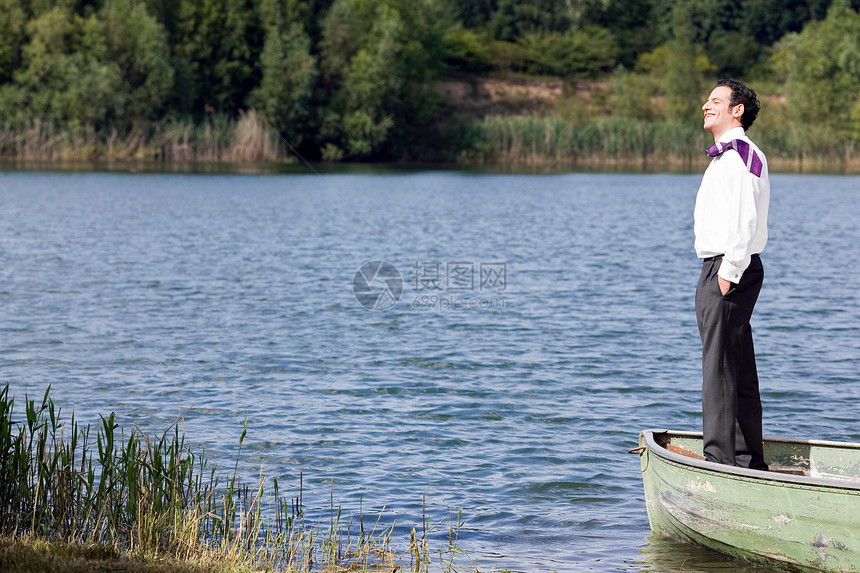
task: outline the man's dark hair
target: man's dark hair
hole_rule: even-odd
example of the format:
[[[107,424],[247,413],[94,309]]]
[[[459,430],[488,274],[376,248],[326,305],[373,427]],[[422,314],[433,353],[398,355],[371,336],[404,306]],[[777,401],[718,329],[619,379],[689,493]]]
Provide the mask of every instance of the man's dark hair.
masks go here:
[[[716,82],[715,87],[727,86],[732,90],[732,94],[730,104],[732,108],[740,104],[744,104],[744,112],[741,117],[742,128],[746,130],[753,124],[760,110],[760,104],[757,98],[756,92],[741,82],[733,79],[721,79]]]

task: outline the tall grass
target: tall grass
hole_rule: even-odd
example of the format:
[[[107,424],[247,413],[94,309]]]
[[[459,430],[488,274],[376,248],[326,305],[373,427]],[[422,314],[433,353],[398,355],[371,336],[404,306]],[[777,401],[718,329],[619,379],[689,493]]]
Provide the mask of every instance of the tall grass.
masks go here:
[[[700,125],[656,120],[633,120],[610,116],[571,120],[560,116],[504,115],[457,121],[442,126],[451,142],[438,159],[449,160],[454,156],[459,163],[601,167],[621,166],[639,169],[690,168],[697,170],[708,162],[703,152],[713,142]],[[69,125],[63,127],[36,119],[13,126],[0,126],[0,158],[7,160],[33,161],[80,161],[84,160],[234,163],[277,163],[297,160],[290,154],[289,143],[261,116],[251,109],[234,119],[216,114],[197,122],[187,119],[170,119],[125,130],[97,130],[91,126]],[[840,136],[819,125],[796,125],[775,113],[769,124],[766,117],[753,127],[752,137],[767,154],[772,170],[860,172],[860,140]]]
[[[559,117],[509,116],[492,116],[483,119],[477,127],[480,133],[478,140],[484,144],[464,159],[496,163],[530,164],[595,165],[613,164],[643,166],[654,163],[658,165],[688,164],[702,154],[707,145],[701,131],[666,122],[632,121],[608,117],[577,123],[567,121]]]
[[[252,109],[233,120],[222,114],[208,116],[198,123],[188,119],[168,119],[145,126],[134,126],[121,132],[116,128],[98,130],[92,126],[67,125],[62,126],[36,118],[17,125],[0,125],[0,158],[9,160],[32,161],[129,160],[148,160],[178,162],[280,162],[291,159],[277,131]]]
[[[630,120],[614,117],[601,117],[581,122],[571,122],[556,116],[490,116],[471,124],[469,144],[460,154],[461,161],[528,165],[619,166],[642,168],[688,167],[706,164],[705,150],[713,141],[700,125],[688,125],[675,122]],[[842,171],[860,171],[860,141],[841,138],[823,131],[817,126],[798,127],[786,124],[753,128],[751,135],[767,154],[770,165],[793,170],[822,169]]]
[[[222,481],[202,454],[196,454],[186,445],[180,419],[158,437],[147,436],[135,427],[127,434],[117,426],[113,412],[95,429],[79,426],[73,419],[64,424],[47,390],[40,402],[25,398],[23,418],[16,421],[8,384],[0,390],[0,536],[8,538],[34,538],[107,547],[118,552],[192,560],[205,557],[289,571],[363,569],[370,567],[403,568],[407,555],[412,571],[427,571],[430,562],[427,546],[428,535],[442,523],[430,527],[426,519],[420,536],[414,531],[409,548],[399,555],[390,544],[394,526],[365,528],[363,515],[359,517],[357,538],[353,533],[353,517],[345,518],[332,506],[327,530],[310,522],[302,507],[302,487],[295,498],[281,496],[276,479],[268,489],[262,470],[257,484],[243,484],[238,474],[239,455],[248,430],[244,425],[239,441],[240,450],[231,476]],[[447,548],[440,549],[440,562],[452,571],[456,537],[462,522],[459,515]]]

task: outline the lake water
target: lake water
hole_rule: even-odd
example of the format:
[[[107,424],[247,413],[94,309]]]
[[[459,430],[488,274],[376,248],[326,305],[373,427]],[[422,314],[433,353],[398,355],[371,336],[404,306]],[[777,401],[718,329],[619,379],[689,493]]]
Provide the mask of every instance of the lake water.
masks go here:
[[[463,510],[459,545],[483,571],[737,571],[741,566],[685,545],[649,537],[638,458],[627,453],[643,428],[700,429],[700,349],[692,303],[700,267],[692,248],[692,209],[700,175],[612,174],[499,175],[427,171],[371,174],[211,175],[0,172],[0,378],[17,398],[41,396],[50,383],[54,400],[87,424],[114,410],[120,424],[158,434],[184,411],[187,436],[229,474],[245,417],[249,426],[240,468],[254,481],[260,466],[291,495],[303,470],[306,509],[327,519],[330,495],[345,513],[382,514],[382,524],[396,520],[394,547],[407,548],[409,529],[422,523],[422,495],[434,523]],[[763,394],[765,435],[860,442],[860,306],[859,301],[860,177],[772,175],[770,242],[763,256],[765,281],[753,322]],[[373,284],[390,286],[395,301],[363,292],[371,261],[386,261]]]

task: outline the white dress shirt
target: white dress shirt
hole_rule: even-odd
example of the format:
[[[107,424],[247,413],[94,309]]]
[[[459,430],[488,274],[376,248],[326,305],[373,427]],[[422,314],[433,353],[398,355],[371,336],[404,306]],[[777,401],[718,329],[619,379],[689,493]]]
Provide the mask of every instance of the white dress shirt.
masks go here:
[[[728,131],[718,139],[724,143],[738,138],[746,141],[762,161],[763,166],[760,178],[751,173],[737,151],[729,149],[713,159],[705,172],[697,195],[694,213],[695,250],[699,258],[724,255],[717,275],[736,284],[750,263],[751,255],[761,253],[767,243],[767,220],[770,190],[766,157],[745,134],[743,128],[738,127]]]

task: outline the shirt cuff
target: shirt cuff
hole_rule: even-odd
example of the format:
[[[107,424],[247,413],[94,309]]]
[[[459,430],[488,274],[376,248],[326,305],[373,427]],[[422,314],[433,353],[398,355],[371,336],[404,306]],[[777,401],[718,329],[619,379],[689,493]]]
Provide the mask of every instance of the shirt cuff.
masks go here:
[[[744,270],[731,262],[723,258],[718,272],[718,276],[735,284],[739,283]]]

